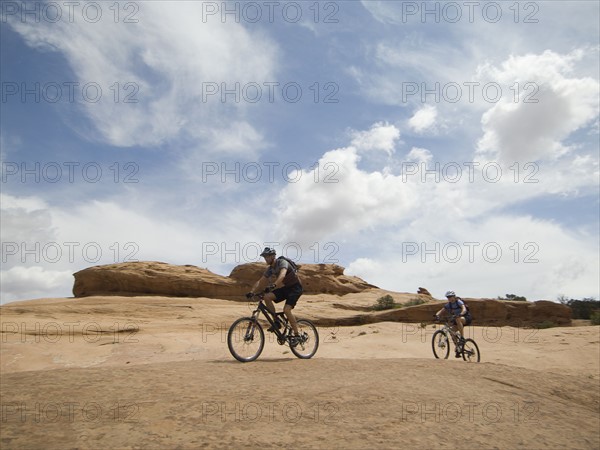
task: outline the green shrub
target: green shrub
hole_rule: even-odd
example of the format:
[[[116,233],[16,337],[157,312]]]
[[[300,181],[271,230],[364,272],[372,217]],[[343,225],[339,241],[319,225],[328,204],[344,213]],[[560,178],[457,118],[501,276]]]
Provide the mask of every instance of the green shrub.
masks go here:
[[[535,328],[540,329],[545,329],[555,327],[557,326],[554,322],[546,320],[536,325]]]
[[[600,309],[600,301],[596,300],[593,298],[584,298],[580,300],[576,299],[568,299],[563,296],[558,298],[561,304],[563,304],[571,308],[572,312],[572,319],[582,319],[591,320],[592,314]]]
[[[503,297],[498,296],[498,300],[520,301],[527,301],[526,297],[513,294],[507,294],[505,295],[507,296]]]
[[[380,297],[372,307],[372,309],[378,311],[413,306],[422,304],[427,302],[425,300],[418,298],[414,298],[404,303],[400,304],[396,303],[390,294]]]
[[[413,298],[407,302],[402,304],[402,307],[405,307],[419,305],[425,303],[426,303],[426,301],[422,299],[418,298]]]
[[[377,300],[376,304],[373,305],[373,309],[379,311],[383,310],[392,309],[397,305],[394,300],[392,296],[388,294],[388,295],[383,296],[378,299]]]
[[[597,310],[590,315],[590,318],[592,325],[600,325],[600,310]]]

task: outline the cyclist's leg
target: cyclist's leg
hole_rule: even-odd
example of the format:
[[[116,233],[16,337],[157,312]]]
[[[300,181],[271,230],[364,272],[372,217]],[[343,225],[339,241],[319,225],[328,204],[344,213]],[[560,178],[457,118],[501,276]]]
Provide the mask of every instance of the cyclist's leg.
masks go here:
[[[293,331],[295,335],[298,335],[299,333],[296,320],[294,315],[292,311],[296,304],[303,291],[301,284],[297,284],[289,287],[287,294],[286,303],[284,308],[284,312],[289,321]]]
[[[294,315],[293,316],[292,310],[294,307],[290,305],[286,302],[286,304],[284,307],[284,312],[286,316],[295,335],[299,334],[297,326],[297,322]]]
[[[267,308],[273,315],[275,318],[276,310],[273,301],[276,300],[276,296],[271,292],[264,295],[264,301]]]
[[[458,317],[456,320],[456,325],[462,339],[463,338],[464,340],[464,326],[466,322],[465,318],[463,317]]]

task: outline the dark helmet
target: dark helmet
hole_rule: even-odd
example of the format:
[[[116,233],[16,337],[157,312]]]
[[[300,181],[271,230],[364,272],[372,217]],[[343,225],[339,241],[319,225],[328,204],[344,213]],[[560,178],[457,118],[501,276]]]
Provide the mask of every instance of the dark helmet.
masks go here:
[[[260,255],[262,257],[270,255],[276,255],[276,251],[272,248],[268,247],[265,247],[263,251]]]

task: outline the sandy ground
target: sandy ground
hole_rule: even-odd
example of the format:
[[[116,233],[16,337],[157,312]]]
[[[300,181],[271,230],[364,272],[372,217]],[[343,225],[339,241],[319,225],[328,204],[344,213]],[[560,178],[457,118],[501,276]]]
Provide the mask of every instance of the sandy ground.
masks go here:
[[[478,341],[483,362],[472,365],[456,359],[434,360],[430,347],[434,326],[385,322],[355,327],[319,328],[321,343],[315,358],[301,361],[269,334],[263,353],[256,362],[244,364],[234,361],[225,344],[228,326],[238,317],[249,315],[251,305],[206,299],[189,299],[94,297],[83,299],[51,299],[10,304],[1,308],[0,391],[1,395],[0,444],[1,448],[184,448],[449,448],[600,448],[600,327],[584,326],[540,330],[506,327],[469,327],[468,335]],[[311,316],[308,304],[296,314]]]

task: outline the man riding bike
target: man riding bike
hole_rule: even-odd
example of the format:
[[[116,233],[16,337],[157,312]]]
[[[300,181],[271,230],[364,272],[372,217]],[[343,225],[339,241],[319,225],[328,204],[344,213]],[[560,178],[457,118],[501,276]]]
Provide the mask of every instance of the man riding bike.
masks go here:
[[[472,318],[464,302],[460,297],[457,297],[454,291],[449,291],[445,294],[448,300],[448,301],[435,315],[436,319],[439,319],[440,315],[445,311],[451,316],[455,317],[452,322],[456,327],[461,336],[459,344],[461,346],[464,339],[464,326],[471,324]],[[455,357],[460,359],[461,355],[457,345]]]
[[[288,261],[284,257],[276,258],[276,251],[270,247],[266,247],[263,251],[260,256],[264,258],[268,266],[262,277],[255,283],[251,291],[246,297],[250,297],[262,287],[267,286],[265,290],[267,293],[264,297],[265,304],[267,308],[275,317],[276,311],[273,302],[278,303],[285,300],[284,312],[292,328],[295,337],[299,338],[297,323],[292,311],[303,292],[303,288],[296,271]],[[278,329],[282,325],[277,318],[274,325],[267,330],[273,333],[274,327]],[[274,277],[276,279],[271,284]]]

